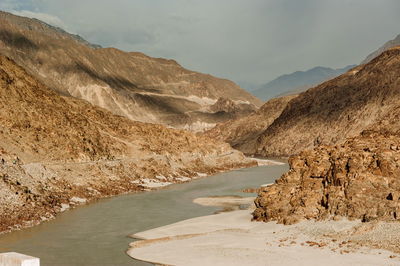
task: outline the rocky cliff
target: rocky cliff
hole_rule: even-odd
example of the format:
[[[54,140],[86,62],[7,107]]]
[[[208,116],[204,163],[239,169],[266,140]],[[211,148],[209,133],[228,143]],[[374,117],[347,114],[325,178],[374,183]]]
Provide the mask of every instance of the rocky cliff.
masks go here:
[[[125,52],[112,48],[101,48],[92,45],[78,37],[34,19],[15,16],[4,12],[0,12],[0,53],[9,57],[22,66],[33,76],[49,87],[63,94],[86,100],[93,104],[136,121],[159,123],[173,127],[200,130],[214,126],[218,122],[245,114],[261,105],[261,101],[251,95],[230,81],[187,70],[180,66],[176,61],[158,58],[153,58],[137,52]],[[212,107],[221,98],[227,98],[243,112],[214,111]]]
[[[257,139],[272,123],[280,115],[287,105],[290,100],[294,99],[297,95],[288,96],[271,99],[256,111],[248,115],[241,118],[229,120],[229,121],[219,124],[215,127],[203,133],[208,137],[229,143],[234,148],[248,154],[254,154],[257,148]]]
[[[53,217],[58,213],[72,206],[101,197],[132,191],[144,190],[159,186],[187,181],[203,174],[209,174],[238,167],[255,165],[239,152],[232,149],[228,145],[203,136],[197,136],[185,131],[167,128],[163,126],[132,121],[125,117],[115,115],[106,110],[69,96],[62,96],[42,84],[8,58],[0,56],[0,232],[13,229],[19,226],[29,226]]]
[[[297,155],[290,158],[290,171],[282,176],[275,184],[262,189],[256,201],[257,208],[253,214],[256,220],[270,221],[274,220],[280,223],[289,224],[295,223],[303,219],[334,219],[344,217],[366,221],[378,220],[391,221],[398,221],[400,217],[400,139],[399,134],[370,132],[364,132],[361,136],[350,139],[342,145],[336,146],[321,146],[312,150],[304,151]]]
[[[368,63],[336,79],[321,85],[302,94],[290,102],[287,108],[268,130],[268,135],[263,136],[266,141],[263,152],[296,153],[301,149],[315,147],[304,150],[289,159],[290,170],[272,185],[262,189],[255,202],[257,207],[253,214],[255,220],[270,221],[274,220],[286,224],[292,224],[304,219],[339,219],[343,217],[365,221],[398,221],[400,217],[400,99],[400,47],[388,50]],[[282,139],[273,136],[272,132],[279,135]]]

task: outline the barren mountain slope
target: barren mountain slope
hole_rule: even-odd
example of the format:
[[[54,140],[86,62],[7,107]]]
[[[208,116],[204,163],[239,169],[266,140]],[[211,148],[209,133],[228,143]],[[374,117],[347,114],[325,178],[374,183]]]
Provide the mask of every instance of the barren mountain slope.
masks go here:
[[[49,218],[72,205],[92,199],[129,191],[141,190],[170,183],[187,181],[202,173],[209,174],[228,169],[255,164],[248,160],[239,152],[231,149],[228,144],[223,144],[207,137],[197,136],[182,130],[168,129],[163,126],[131,121],[125,117],[114,115],[105,110],[78,99],[60,95],[49,89],[26,73],[23,69],[7,58],[0,55],[0,231],[12,229],[17,225],[28,226]]]
[[[134,120],[146,122],[160,123],[179,128],[198,130],[210,127],[219,122],[244,114],[250,113],[257,106],[261,105],[261,101],[251,95],[232,82],[208,75],[186,70],[173,60],[169,60],[158,58],[152,58],[140,53],[128,53],[112,48],[96,48],[76,36],[67,33],[37,20],[12,15],[4,12],[0,12],[0,52],[10,57],[23,67],[32,75],[40,80],[48,86],[62,93],[86,100],[94,104],[109,110],[115,114],[122,115]],[[227,98],[233,102],[235,112],[210,109],[220,98]]]
[[[374,221],[398,221],[400,217],[400,105],[399,97],[400,89],[400,47],[390,49],[366,65],[359,67],[357,73],[342,76],[331,82],[326,83],[305,93],[292,101],[287,109],[292,110],[292,116],[285,116],[294,129],[286,127],[284,131],[290,135],[293,143],[299,147],[299,142],[311,140],[309,132],[318,131],[320,138],[315,143],[317,147],[303,151],[289,159],[290,170],[272,185],[261,189],[256,201],[257,209],[253,212],[254,219],[265,221],[278,221],[279,223],[292,224],[304,219],[338,219],[345,217],[352,219],[360,219],[365,222]],[[386,242],[378,245],[400,252],[398,239],[390,239]],[[335,145],[324,145],[320,143],[334,136],[337,138],[329,140],[333,143],[341,142]],[[377,223],[373,223],[359,230],[371,230],[377,227]],[[306,136],[302,138],[292,134],[296,130],[301,132]],[[307,115],[313,120],[307,121],[303,116]],[[342,140],[349,135],[353,137]],[[312,96],[314,103],[309,102]],[[298,125],[292,121],[299,121]]]
[[[227,121],[218,125],[210,130],[207,131],[203,134],[212,138],[227,142],[234,148],[239,150],[247,154],[254,154],[256,149],[256,141],[260,134],[265,131],[282,112],[287,105],[289,101],[296,97],[298,95],[292,95],[271,99],[256,111],[244,117]]]
[[[341,143],[347,138],[356,136],[365,129],[391,115],[397,115],[400,98],[400,47],[396,47],[385,52],[367,64],[358,67],[339,77],[324,83],[301,94],[290,102],[283,112],[257,140],[258,149],[256,153],[267,156],[286,156],[297,153],[304,149],[308,149],[321,144],[327,145]],[[390,121],[396,123],[398,121]]]

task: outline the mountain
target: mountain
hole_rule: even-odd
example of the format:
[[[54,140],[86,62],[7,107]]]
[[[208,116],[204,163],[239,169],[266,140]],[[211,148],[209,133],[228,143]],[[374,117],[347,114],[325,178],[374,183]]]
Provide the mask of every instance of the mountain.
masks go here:
[[[400,45],[400,34],[395,38],[387,42],[381,47],[366,57],[366,59],[361,63],[364,64],[365,64],[369,62],[378,56],[383,52],[389,49]]]
[[[227,142],[234,148],[248,154],[252,154],[256,148],[258,138],[273,122],[282,112],[290,101],[298,95],[289,95],[271,99],[256,111],[241,118],[229,120],[229,121],[219,124],[213,128],[205,132],[203,134],[213,139]]]
[[[265,155],[278,154],[295,154],[289,158],[290,170],[272,185],[261,189],[255,203],[257,208],[253,213],[253,219],[263,221],[274,221],[285,224],[293,224],[305,219],[314,219],[318,220],[347,218],[360,220],[364,222],[376,221],[367,226],[371,229],[377,221],[398,222],[400,218],[400,98],[400,46],[388,49],[367,63],[356,68],[352,71],[305,92],[293,99],[282,113],[258,140],[260,147],[259,152]],[[397,241],[391,241],[384,246],[391,250],[399,248]]]
[[[273,97],[299,93],[320,83],[340,75],[346,72],[356,65],[352,65],[339,69],[335,69],[324,67],[316,67],[306,71],[297,71],[293,73],[280,76],[257,89],[257,90],[252,91],[253,95],[263,100],[267,100]]]
[[[304,148],[309,148],[323,140],[325,135],[334,130],[328,125],[324,124],[322,128],[311,131],[307,130],[305,125],[297,125],[295,120],[299,119],[297,110],[294,106],[301,106],[295,100],[291,104],[292,108],[285,110],[284,116],[291,116],[293,122],[292,137],[282,133],[285,129],[278,130],[273,128],[283,120],[287,118],[279,117],[285,108],[290,100],[294,99],[296,95],[293,90],[293,97],[289,98],[285,97],[280,97],[274,98],[269,101],[258,111],[250,114],[242,118],[231,120],[220,124],[214,128],[205,132],[205,135],[227,142],[233,147],[251,155],[256,154],[270,156],[287,156],[299,152]],[[302,119],[307,120],[307,116],[310,116],[307,123],[314,124],[321,124],[321,121],[331,121],[332,117],[325,115],[313,121],[311,116],[321,115],[323,113],[331,113],[341,117],[344,114],[336,114],[342,111],[336,107],[340,107],[344,108],[344,102],[349,102],[348,110],[353,106],[360,105],[362,102],[367,103],[368,99],[352,99],[355,95],[349,95],[349,87],[363,86],[360,81],[351,80],[352,77],[357,77],[359,70],[363,68],[350,66],[337,71],[344,71],[350,68],[355,68],[350,72],[345,74],[340,78],[320,85],[313,95],[321,94],[314,99],[308,98],[309,103],[316,101],[313,105],[307,106],[308,110],[303,110]],[[364,63],[368,64],[370,61],[397,44],[400,45],[400,35],[393,40],[388,42],[374,53],[368,56]],[[324,143],[333,144],[345,140],[352,128],[345,125],[344,127],[338,126],[335,130],[349,131],[332,136],[328,142],[325,138]],[[292,78],[300,80],[306,76],[305,72],[296,72],[294,76],[288,75],[283,76],[276,80],[276,84],[283,82],[289,82]],[[371,81],[366,87],[373,85],[381,89],[372,79],[389,79],[383,76],[373,76],[370,72],[361,78]],[[297,148],[293,147],[286,149],[285,152],[274,150],[278,142],[283,146],[291,147],[292,143],[288,138],[295,138],[295,144],[300,146]],[[317,73],[313,76],[318,77],[321,73],[332,73],[333,69],[321,68],[316,68],[307,72]],[[316,135],[313,141],[309,141],[307,145],[300,140],[300,133],[304,131],[304,135]],[[335,95],[332,88],[339,87],[334,90],[340,90],[340,95]],[[342,82],[338,83],[339,80],[343,80],[348,76],[348,84]],[[284,136],[282,139],[279,134],[274,136],[275,132],[280,131]],[[323,98],[327,105],[322,105],[318,103]],[[263,145],[267,151],[263,152],[260,150]],[[361,92],[354,92],[362,98]],[[308,92],[304,92],[299,99],[303,97]],[[378,65],[376,71],[382,71]],[[290,128],[292,125],[285,125],[285,128]],[[349,135],[356,135],[359,130]],[[296,137],[295,130],[299,130]],[[279,116],[276,123],[272,124]],[[281,143],[283,138],[286,143]],[[355,116],[353,120],[359,120]],[[268,149],[266,145],[272,146]],[[325,99],[325,95],[330,99]],[[376,112],[372,109],[372,113]]]
[[[195,72],[185,69],[175,61],[159,58],[153,58],[137,52],[124,52],[114,48],[101,48],[85,41],[77,35],[73,35],[35,19],[20,17],[0,11],[0,53],[9,57],[22,66],[33,76],[49,87],[64,95],[68,95],[79,98],[106,109],[118,115],[122,115],[132,120],[162,124],[177,128],[183,128],[196,131],[211,127],[217,123],[249,113],[261,105],[261,101],[251,95],[229,80],[221,79],[208,75]],[[230,100],[234,105],[230,112],[222,109],[217,110],[215,104],[219,101]]]
[[[309,149],[319,145],[330,145],[342,143],[349,137],[356,136],[379,121],[388,121],[388,127],[398,125],[395,117],[399,114],[400,90],[400,47],[387,50],[368,64],[359,66],[351,71],[300,94],[290,102],[280,116],[261,135],[257,141],[258,147],[255,153],[267,156],[285,156],[296,154],[305,149]]]
[[[115,115],[104,109],[94,106],[83,100],[60,95],[33,77],[9,58],[0,55],[0,232],[35,224],[48,219],[70,207],[98,198],[133,191],[141,191],[164,185],[183,182],[199,176],[200,173],[209,174],[234,168],[255,165],[239,152],[232,149],[228,145],[203,136],[198,136],[186,131],[167,128],[163,126],[132,121],[126,117]]]

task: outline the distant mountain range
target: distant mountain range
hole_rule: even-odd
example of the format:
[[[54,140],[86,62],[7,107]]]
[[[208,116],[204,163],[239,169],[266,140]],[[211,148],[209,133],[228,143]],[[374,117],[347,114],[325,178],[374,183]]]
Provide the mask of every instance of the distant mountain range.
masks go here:
[[[378,49],[366,57],[366,59],[361,63],[364,64],[365,64],[369,62],[378,56],[383,52],[389,49],[400,45],[400,34],[395,38],[387,42],[382,46]]]
[[[338,69],[334,69],[326,67],[321,67],[319,66],[306,71],[297,71],[293,73],[280,76],[257,89],[251,93],[264,101],[275,97],[280,96],[299,93],[330,79],[338,76],[346,72],[350,69],[356,66],[354,65],[350,65],[343,68]]]
[[[297,71],[290,74],[282,75],[275,79],[263,85],[256,89],[253,89],[254,86],[246,86],[242,83],[242,87],[249,88],[249,91],[255,96],[265,101],[278,96],[282,96],[300,93],[323,82],[340,75],[355,67],[357,65],[350,65],[343,68],[335,69],[327,67],[322,67],[318,66],[306,71]],[[378,56],[383,52],[393,47],[400,45],[400,34],[395,38],[387,42],[378,49],[366,57],[360,64],[366,64]]]
[[[289,156],[322,144],[338,144],[343,142],[346,138],[356,136],[365,130],[375,130],[382,127],[386,130],[394,128],[393,133],[400,128],[399,120],[400,114],[399,100],[400,44],[395,47],[397,38],[385,44],[379,51],[384,51],[376,57],[374,57],[375,52],[367,57],[368,63],[353,67],[349,66],[336,72],[346,72],[338,77],[315,86],[304,92],[284,97],[277,97],[268,101],[256,112],[245,117],[221,124],[206,133],[210,137],[226,141],[236,148],[250,155],[259,155],[267,157],[282,156]],[[290,75],[285,75],[268,84],[284,84],[288,85],[290,81],[296,81],[296,76],[299,81],[306,76],[311,77],[314,72],[316,77],[335,73],[326,68],[315,68],[306,72],[297,72]]]

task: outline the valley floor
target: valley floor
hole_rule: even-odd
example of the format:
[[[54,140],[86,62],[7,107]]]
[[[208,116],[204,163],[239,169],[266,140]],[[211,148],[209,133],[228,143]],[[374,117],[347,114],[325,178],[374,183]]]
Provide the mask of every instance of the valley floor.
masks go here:
[[[304,221],[294,225],[287,226],[271,222],[267,223],[251,222],[251,210],[247,209],[190,219],[166,226],[135,234],[133,238],[144,239],[132,243],[127,253],[133,258],[158,264],[169,265],[400,265],[400,258],[399,251],[389,245],[392,241],[400,238],[400,223],[364,223],[346,220],[318,222],[310,221]],[[230,202],[227,198],[223,198],[219,201],[214,198],[207,200],[203,198],[196,203],[208,205],[212,203],[224,206]],[[239,204],[240,200],[233,198],[233,204]],[[242,203],[248,203],[249,199],[244,198]]]

